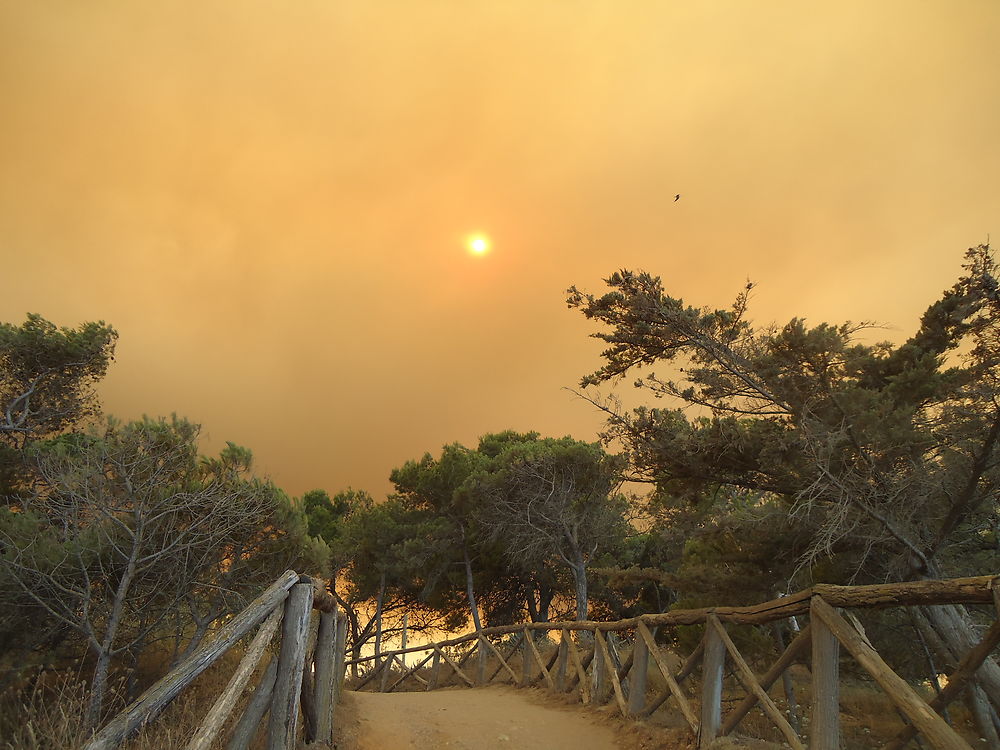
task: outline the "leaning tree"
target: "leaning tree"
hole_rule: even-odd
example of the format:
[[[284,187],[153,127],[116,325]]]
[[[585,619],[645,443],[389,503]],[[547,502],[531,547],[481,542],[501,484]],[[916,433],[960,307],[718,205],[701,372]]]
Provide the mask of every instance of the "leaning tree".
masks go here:
[[[567,303],[604,327],[593,335],[607,343],[601,367],[581,381],[585,388],[636,374],[635,386],[669,405],[623,411],[616,401],[589,396],[608,416],[605,438],[622,441],[635,477],[650,481],[679,503],[691,503],[723,486],[736,498],[747,492],[778,500],[812,532],[805,561],[848,555],[851,576],[868,579],[969,574],[996,563],[1000,474],[1000,292],[995,255],[988,245],[968,250],[962,275],[925,313],[916,332],[902,344],[863,343],[858,336],[869,324],[809,325],[797,317],[784,325],[756,326],[747,317],[752,284],[740,293],[729,310],[694,307],[666,294],[659,277],[623,269],[606,280],[611,290],[599,297],[570,287]],[[958,651],[971,639],[964,612],[929,607],[935,630]],[[979,674],[995,705],[1000,705],[1000,672],[992,662]],[[658,364],[668,372],[650,372]]]

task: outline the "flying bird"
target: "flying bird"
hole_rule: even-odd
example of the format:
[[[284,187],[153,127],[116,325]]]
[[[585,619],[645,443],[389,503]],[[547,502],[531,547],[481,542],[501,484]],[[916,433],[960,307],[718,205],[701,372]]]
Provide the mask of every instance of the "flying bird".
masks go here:
[[[674,199],[674,203],[675,202],[679,200],[681,196],[680,194],[676,194]]]

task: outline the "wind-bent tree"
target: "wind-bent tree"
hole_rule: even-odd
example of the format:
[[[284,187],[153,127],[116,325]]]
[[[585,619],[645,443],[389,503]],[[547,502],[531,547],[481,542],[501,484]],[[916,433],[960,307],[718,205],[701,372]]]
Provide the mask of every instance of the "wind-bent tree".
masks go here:
[[[113,356],[117,334],[111,327],[101,322],[84,324],[77,328],[59,328],[39,315],[30,313],[20,327],[0,322],[0,495],[7,495],[28,483],[21,451],[31,440],[63,431],[96,414],[99,408],[94,386],[104,375]]]
[[[487,469],[474,476],[467,485],[469,491],[478,501],[477,514],[489,540],[503,547],[508,563],[521,568],[544,569],[552,563],[565,565],[573,576],[577,620],[587,620],[588,606],[587,566],[597,553],[620,544],[626,533],[626,499],[616,494],[622,483],[623,460],[606,453],[598,444],[590,444],[567,437],[559,439],[533,437],[509,442],[494,458]]]
[[[672,408],[640,408],[628,413],[594,399],[608,414],[607,438],[623,441],[635,476],[657,484],[663,497],[694,503],[720,487],[778,498],[794,516],[813,526],[809,560],[849,555],[851,575],[873,581],[890,577],[971,573],[969,562],[995,557],[1000,459],[1000,299],[995,256],[987,245],[968,250],[962,277],[927,309],[915,334],[901,345],[860,343],[856,336],[866,325],[809,325],[797,318],[782,326],[755,327],[747,318],[750,285],[727,311],[696,308],[666,294],[658,276],[623,270],[606,279],[611,291],[598,297],[571,287],[567,303],[607,328],[593,335],[608,343],[602,367],[581,381],[584,387],[612,381],[652,365],[669,365],[672,375],[645,374],[635,385],[676,405]],[[1000,704],[1000,678],[990,690],[994,702]],[[937,622],[938,629],[954,631],[954,623]],[[944,608],[928,608],[931,617]]]
[[[228,563],[239,566],[248,542],[273,515],[273,491],[263,482],[234,482],[219,466],[207,474],[199,470],[196,442],[199,427],[183,420],[145,420],[123,424],[110,422],[104,431],[68,434],[34,444],[29,451],[41,482],[37,493],[0,512],[0,579],[10,590],[10,599],[32,605],[83,638],[95,660],[88,717],[91,727],[99,721],[107,690],[110,665],[115,659],[126,658],[144,645],[152,634],[166,627],[179,608],[197,594],[199,586],[216,587]],[[224,453],[221,465],[233,460]]]
[[[28,314],[26,322],[19,327],[0,322],[0,436],[20,444],[29,438],[53,434],[66,429],[99,411],[93,387],[104,375],[113,354],[118,333],[102,322],[84,324],[77,329],[59,328],[39,315]]]

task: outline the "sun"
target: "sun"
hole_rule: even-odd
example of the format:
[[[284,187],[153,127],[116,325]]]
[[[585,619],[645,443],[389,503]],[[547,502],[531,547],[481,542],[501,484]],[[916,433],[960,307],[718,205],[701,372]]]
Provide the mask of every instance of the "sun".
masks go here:
[[[466,247],[471,254],[478,255],[485,255],[491,248],[491,243],[488,237],[482,234],[475,234],[468,237],[466,241]]]

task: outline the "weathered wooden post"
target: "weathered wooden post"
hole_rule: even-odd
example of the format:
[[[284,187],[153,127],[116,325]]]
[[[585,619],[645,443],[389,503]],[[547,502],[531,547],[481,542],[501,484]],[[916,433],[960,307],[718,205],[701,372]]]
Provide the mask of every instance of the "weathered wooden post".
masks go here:
[[[602,705],[609,699],[610,685],[606,660],[601,656],[597,641],[597,633],[596,630],[594,634],[595,640],[595,653],[593,661],[592,684],[592,699],[595,704]]]
[[[312,743],[315,739],[317,720],[317,710],[315,702],[315,685],[313,677],[314,672],[316,641],[318,633],[318,617],[316,627],[313,627],[311,612],[307,628],[307,642],[304,659],[302,679],[300,685],[300,705],[303,728],[302,736],[306,744]]]
[[[486,674],[488,654],[488,647],[485,641],[485,637],[480,632],[477,644],[478,651],[476,684],[483,687],[486,683]]]
[[[385,693],[387,690],[389,678],[391,674],[393,665],[395,661],[395,655],[391,654],[388,658],[383,658],[381,667],[382,671],[380,679],[380,683],[379,692]]]
[[[724,643],[711,622],[716,617],[710,614],[706,623],[705,640],[706,644],[702,668],[703,672],[702,697],[700,724],[699,747],[706,747],[717,737],[721,722],[721,701],[726,651]]]
[[[408,623],[408,612],[403,613],[401,644],[400,650],[405,651],[407,647]],[[401,669],[405,672],[406,670],[406,656],[404,652],[398,656]]]
[[[441,656],[439,651],[435,649],[433,654],[432,661],[431,675],[425,688],[425,691],[429,691],[437,688],[440,677],[441,665]]]
[[[227,750],[247,750],[256,733],[259,726],[270,705],[276,676],[278,658],[274,657],[270,662],[261,680],[251,697],[241,717],[233,731]]]
[[[302,677],[304,669],[310,617],[314,593],[313,585],[308,576],[302,576],[299,583],[293,587],[284,607],[284,617],[282,625],[282,641],[278,659],[278,665],[270,711],[267,750],[289,750],[294,747],[299,710]]]
[[[320,612],[315,653],[315,671],[314,702],[316,714],[315,742],[332,744],[334,703],[336,690],[336,672],[337,608],[336,603],[331,612]]]
[[[556,692],[565,692],[567,684],[567,678],[569,654],[568,646],[569,636],[568,630],[562,628],[558,652],[558,658],[556,667],[555,688]]]
[[[810,622],[812,634],[812,687],[813,699],[809,750],[838,750],[840,746],[839,707],[839,642],[822,618],[816,611],[820,597],[812,597]]]
[[[533,636],[531,631],[525,627],[522,632],[523,633],[522,650],[522,665],[521,678],[518,684],[523,688],[529,686],[534,669],[533,664],[533,658],[530,640]]]
[[[281,619],[281,610],[276,608],[258,631],[226,688],[216,701],[187,745],[185,750],[208,750],[235,706],[240,695],[250,679],[273,636],[279,627]]]
[[[292,571],[287,571],[241,613],[232,619],[212,638],[206,641],[180,665],[148,689],[97,733],[83,750],[110,750],[117,747],[123,738],[161,710],[183,689],[242,637],[263,620],[286,598],[288,590],[294,586],[299,576]]]
[[[346,639],[349,626],[349,621],[346,613],[338,613],[337,620],[336,648],[335,683],[335,690],[336,694],[335,701],[339,699],[345,677],[346,668],[345,664],[346,660]]]
[[[629,714],[634,717],[641,713],[645,706],[649,650],[646,643],[637,631],[633,643],[633,656],[629,682],[628,705]]]

